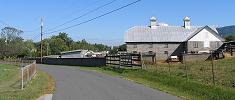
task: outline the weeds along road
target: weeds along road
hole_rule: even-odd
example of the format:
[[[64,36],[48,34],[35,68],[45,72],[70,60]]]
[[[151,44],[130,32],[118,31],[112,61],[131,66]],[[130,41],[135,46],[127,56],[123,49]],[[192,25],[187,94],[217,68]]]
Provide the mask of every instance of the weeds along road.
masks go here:
[[[119,78],[110,76],[104,74],[91,71],[84,71],[79,69],[79,67],[64,66],[52,65],[37,65],[39,69],[45,71],[51,75],[55,79],[56,83],[56,91],[54,95],[53,96],[53,100],[179,100],[179,98],[162,92],[157,90],[152,89],[136,83]]]

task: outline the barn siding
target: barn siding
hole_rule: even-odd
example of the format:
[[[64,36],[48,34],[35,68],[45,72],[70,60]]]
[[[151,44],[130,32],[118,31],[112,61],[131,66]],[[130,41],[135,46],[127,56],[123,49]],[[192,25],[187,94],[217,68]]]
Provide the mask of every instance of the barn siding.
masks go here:
[[[222,41],[210,41],[210,48],[204,48],[204,42],[202,41],[188,41],[187,44],[187,52],[201,51],[205,51],[214,50],[221,46],[223,43]],[[196,43],[198,43],[198,48],[195,48],[194,45]]]
[[[189,52],[202,51],[204,48],[204,42],[202,41],[188,41],[187,44],[187,52]],[[196,49],[194,46],[195,43],[199,44],[198,45],[198,46]]]
[[[168,53],[169,57],[170,55],[179,56],[180,54],[181,53],[185,51],[184,46],[186,45],[183,43],[127,43],[127,52],[132,53],[134,52],[132,51],[136,51],[137,53],[141,52],[139,53],[145,53],[151,51],[157,54],[156,55],[157,60],[166,60],[167,58],[167,54],[165,54],[165,51],[168,51],[169,55]],[[165,48],[166,44],[168,44],[168,48]],[[152,48],[151,46],[152,44]]]

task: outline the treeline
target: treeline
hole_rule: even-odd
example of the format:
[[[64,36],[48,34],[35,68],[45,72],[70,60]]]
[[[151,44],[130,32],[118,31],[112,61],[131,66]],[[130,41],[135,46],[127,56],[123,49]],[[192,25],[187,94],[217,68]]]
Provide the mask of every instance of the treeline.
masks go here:
[[[91,44],[89,43],[84,39],[80,41],[75,41],[71,39],[68,35],[69,34],[63,33],[59,33],[59,35],[53,36],[49,38],[44,39],[42,43],[43,43],[43,55],[56,55],[61,53],[59,52],[66,51],[82,49],[95,51],[99,52],[97,51],[107,51],[112,49],[109,46],[101,44]],[[37,50],[38,51],[40,51],[40,42],[36,42],[38,43],[35,43]],[[38,57],[40,54],[40,52],[38,52]]]
[[[23,55],[35,56],[36,54],[36,50],[33,42],[29,40],[27,41],[23,41],[25,40],[21,37],[20,36],[23,32],[24,31],[11,27],[6,27],[2,29],[1,28],[0,41],[0,58],[11,57],[15,57]]]
[[[230,36],[226,36],[224,37],[227,42],[231,41],[235,41],[235,35],[228,35]]]
[[[34,42],[31,40],[24,40],[21,36],[21,34],[24,32],[21,30],[17,29],[13,27],[6,27],[2,29],[1,28],[0,45],[0,58],[9,57],[26,57],[24,56],[31,57],[38,57],[41,55],[40,48],[41,42]],[[126,49],[126,45],[117,46],[115,47],[111,47],[106,45],[100,44],[93,44],[89,43],[84,39],[79,41],[75,41],[70,37],[69,37],[67,33],[62,32],[57,35],[53,36],[49,38],[43,39],[42,43],[43,47],[43,54],[44,56],[51,55],[57,55],[61,53],[59,52],[74,50],[82,49],[96,51],[96,52],[103,51],[109,51],[112,53],[116,53],[119,51],[125,51]]]

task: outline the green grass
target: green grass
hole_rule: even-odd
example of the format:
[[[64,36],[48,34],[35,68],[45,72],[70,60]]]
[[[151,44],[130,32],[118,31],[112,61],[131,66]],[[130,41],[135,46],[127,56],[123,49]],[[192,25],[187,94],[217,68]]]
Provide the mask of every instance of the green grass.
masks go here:
[[[28,83],[24,89],[25,90],[20,90],[20,87],[14,88],[9,90],[9,87],[7,87],[11,85],[5,85],[5,88],[4,87],[0,88],[0,100],[35,100],[39,98],[41,96],[45,94],[51,93],[54,91],[55,87],[55,83],[53,79],[46,73],[39,70],[38,69],[36,76]],[[0,76],[1,82],[0,86],[4,86],[4,84],[8,83],[8,81],[12,81],[13,78],[14,82],[16,79],[12,77],[14,77],[18,74],[19,70],[16,66],[8,65],[0,65],[1,67],[1,72],[2,72]],[[12,69],[10,70],[2,70],[4,69]]]
[[[231,88],[216,86],[211,85],[203,84],[200,82],[192,80],[188,80],[184,78],[172,75],[167,74],[169,73],[164,73],[157,71],[152,70],[150,71],[138,69],[130,70],[132,69],[122,69],[110,67],[106,67],[100,68],[97,67],[93,68],[81,67],[82,70],[89,70],[96,71],[104,73],[115,76],[121,77],[128,80],[132,80],[133,81],[150,87],[166,92],[180,97],[184,99],[197,100],[235,100],[235,89]]]
[[[0,91],[7,89],[7,90],[12,89],[14,89],[14,87],[18,87],[16,86],[20,84],[17,84],[19,80],[19,74],[20,76],[19,71],[19,67],[12,65],[1,64],[0,67]]]
[[[176,76],[182,78],[186,78],[187,73],[188,75],[188,79],[195,81],[197,81],[204,84],[211,85],[213,84],[212,71],[211,61],[195,61],[193,62],[188,62],[186,63],[187,69],[186,71],[185,68],[184,64],[180,63],[172,63],[169,72],[169,65],[165,63],[160,63],[153,65],[148,65],[146,66],[148,71],[156,70],[157,71],[160,73],[167,73],[173,75],[171,76]],[[230,88],[235,88],[235,58],[230,58],[226,59],[222,59],[214,61],[214,68],[215,82],[217,86],[222,86]]]

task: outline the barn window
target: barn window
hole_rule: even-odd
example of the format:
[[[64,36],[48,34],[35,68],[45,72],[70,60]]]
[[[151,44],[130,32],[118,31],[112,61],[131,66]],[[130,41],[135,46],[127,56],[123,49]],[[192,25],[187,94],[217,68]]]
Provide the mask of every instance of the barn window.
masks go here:
[[[194,42],[193,46],[195,47],[193,48],[198,48],[198,42]]]
[[[164,44],[164,48],[168,48],[168,44]]]
[[[164,51],[164,54],[168,54],[168,51]]]

